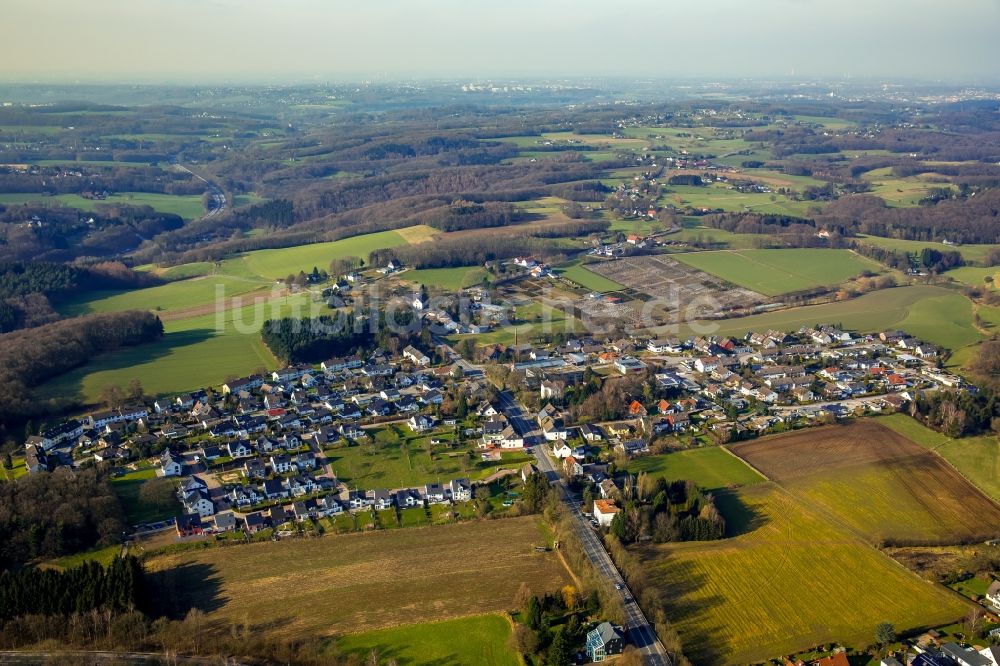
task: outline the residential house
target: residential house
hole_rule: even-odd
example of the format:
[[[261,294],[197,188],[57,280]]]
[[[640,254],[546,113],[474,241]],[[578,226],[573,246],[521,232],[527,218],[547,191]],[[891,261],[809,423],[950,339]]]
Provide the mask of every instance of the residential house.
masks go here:
[[[161,455],[160,460],[161,475],[165,477],[181,476],[184,470],[183,459],[176,455],[169,449],[165,449]]]
[[[593,516],[600,526],[605,527],[609,527],[615,516],[620,510],[613,500],[599,499],[594,501],[593,512]]]
[[[603,662],[609,655],[620,654],[624,648],[624,635],[621,629],[607,622],[603,622],[587,634],[586,645],[586,653],[591,662]]]

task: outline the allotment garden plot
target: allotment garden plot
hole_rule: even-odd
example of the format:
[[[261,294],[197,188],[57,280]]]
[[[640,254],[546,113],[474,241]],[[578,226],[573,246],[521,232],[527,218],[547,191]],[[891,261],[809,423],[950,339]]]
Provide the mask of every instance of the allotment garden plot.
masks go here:
[[[662,301],[664,309],[675,315],[678,307],[703,304],[698,311],[704,314],[748,308],[765,302],[767,298],[761,294],[744,288],[734,287],[719,278],[684,264],[668,255],[630,257],[588,265],[588,269],[641,294]]]

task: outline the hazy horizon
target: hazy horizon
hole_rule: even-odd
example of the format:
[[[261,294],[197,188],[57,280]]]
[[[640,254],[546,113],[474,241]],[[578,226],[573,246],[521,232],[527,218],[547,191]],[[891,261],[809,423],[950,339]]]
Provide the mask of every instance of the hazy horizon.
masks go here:
[[[1000,4],[991,0],[955,0],[948,4],[926,0],[756,0],[722,0],[700,5],[637,0],[622,7],[585,0],[514,0],[493,4],[440,0],[373,0],[364,4],[339,0],[132,0],[94,0],[84,4],[71,0],[4,0],[3,15],[11,29],[0,44],[0,79],[6,82],[81,83],[253,83],[450,78],[643,78],[650,79],[833,78],[926,80],[950,83],[997,83],[1000,79],[993,65],[1000,60]]]

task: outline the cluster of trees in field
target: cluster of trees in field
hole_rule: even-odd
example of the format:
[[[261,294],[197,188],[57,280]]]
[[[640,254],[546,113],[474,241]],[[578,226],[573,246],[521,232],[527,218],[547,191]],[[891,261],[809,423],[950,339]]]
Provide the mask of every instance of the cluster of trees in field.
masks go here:
[[[125,346],[131,346],[159,339],[163,334],[163,324],[156,315],[145,311],[94,314],[58,321],[27,330],[20,330],[0,335],[0,422],[3,426],[0,430],[67,405],[68,397],[59,404],[49,405],[35,399],[30,389],[45,381],[85,363],[94,356]]]
[[[862,240],[856,240],[850,243],[850,247],[860,254],[880,262],[889,267],[905,271],[910,268],[917,268],[938,273],[966,264],[960,252],[954,250],[942,251],[932,248],[922,248],[920,252],[910,253],[882,247]],[[1000,257],[992,257],[991,260],[1000,259]]]
[[[994,390],[998,383],[997,378],[1000,374],[1000,343],[989,341],[984,343],[976,360],[972,366],[972,371],[983,380],[984,386],[974,393],[966,391],[939,391],[921,394],[910,404],[909,414],[926,425],[951,437],[959,437],[1000,431],[1000,403]]]
[[[503,202],[486,202],[480,203],[463,200],[456,200],[449,205],[420,214],[419,218],[423,223],[446,232],[467,229],[485,228],[505,226],[523,219],[524,215],[522,211],[512,204]]]
[[[713,495],[702,492],[692,481],[679,481],[669,482],[658,476],[654,477],[641,473],[634,482],[630,478],[623,492],[623,506],[611,523],[610,532],[623,544],[633,543],[644,537],[657,542],[717,540],[726,536],[726,522],[716,507]],[[593,490],[588,486],[584,491],[584,503],[588,504],[593,498]]]
[[[141,562],[133,555],[113,559],[106,567],[92,561],[63,571],[52,569],[27,568],[14,572],[5,571],[0,574],[0,622],[24,615],[66,615],[100,609],[115,612],[128,611],[143,602],[144,574]]]
[[[325,315],[313,318],[287,318],[267,320],[261,330],[262,340],[275,356],[287,363],[310,362],[319,362],[335,356],[342,356],[373,349],[379,345],[391,350],[401,349],[418,337],[423,337],[427,343],[428,332],[421,328],[411,309],[404,308],[396,312],[390,313],[380,312],[377,320],[357,317],[352,311],[336,316]]]
[[[598,617],[601,609],[598,593],[594,591],[582,597],[574,586],[566,586],[558,594],[535,595],[523,584],[515,600],[518,608],[517,619],[508,644],[514,651],[530,659],[531,663],[557,665],[572,663],[575,653],[585,640],[587,632],[587,620],[591,617]],[[616,660],[623,666],[642,664],[641,659],[635,662],[635,655],[631,653]]]
[[[29,475],[0,484],[0,570],[38,559],[48,559],[118,543],[126,526],[120,501],[103,472],[95,468],[75,471],[59,469],[50,474]]]

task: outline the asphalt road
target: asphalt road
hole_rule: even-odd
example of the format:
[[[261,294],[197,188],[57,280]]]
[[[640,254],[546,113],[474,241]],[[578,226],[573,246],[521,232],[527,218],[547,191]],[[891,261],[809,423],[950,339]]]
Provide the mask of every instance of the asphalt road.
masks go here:
[[[546,446],[543,442],[533,448],[539,470],[553,483],[557,483],[562,499],[567,505],[574,520],[586,554],[598,572],[617,588],[622,597],[630,640],[639,650],[646,664],[653,666],[671,666],[670,658],[613,562],[597,532],[591,526],[588,519],[582,515],[580,502],[569,490],[564,480],[556,471]],[[536,444],[541,439],[525,415],[525,411],[508,392],[502,392],[500,396],[501,408],[519,434],[525,435],[526,444]]]

